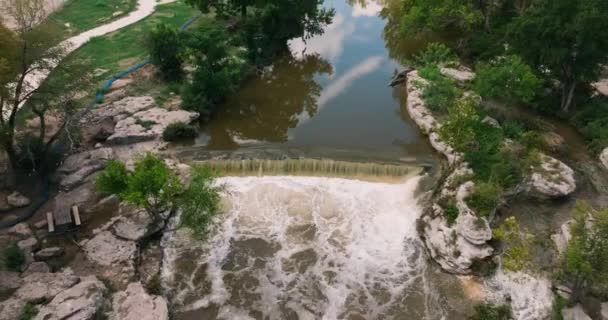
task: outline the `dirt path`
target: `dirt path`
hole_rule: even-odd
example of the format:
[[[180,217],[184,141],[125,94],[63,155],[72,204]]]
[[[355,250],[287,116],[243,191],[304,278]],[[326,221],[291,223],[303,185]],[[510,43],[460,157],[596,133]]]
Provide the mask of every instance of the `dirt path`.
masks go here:
[[[64,58],[77,49],[88,42],[91,38],[101,36],[121,29],[142,20],[153,13],[157,5],[170,3],[177,0],[138,0],[136,9],[124,17],[109,23],[84,32],[63,41],[60,45],[66,47],[66,52]],[[62,61],[58,60],[51,63],[51,67],[46,69],[36,70],[27,75],[25,81],[30,91],[38,88],[48,76],[53,69]]]

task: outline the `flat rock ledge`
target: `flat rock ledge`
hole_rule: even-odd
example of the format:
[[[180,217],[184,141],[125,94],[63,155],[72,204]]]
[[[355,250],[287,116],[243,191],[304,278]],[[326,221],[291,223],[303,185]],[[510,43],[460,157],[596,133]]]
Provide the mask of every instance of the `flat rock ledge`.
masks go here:
[[[60,181],[60,186],[62,190],[69,191],[85,183],[87,177],[98,171],[104,169],[108,161],[115,158],[112,148],[99,148],[71,155],[67,157],[58,170],[58,177]]]
[[[539,155],[540,164],[532,168],[532,173],[529,179],[528,187],[530,196],[542,199],[560,198],[572,194],[576,189],[576,183],[573,170],[571,168],[561,161],[544,154]]]
[[[79,320],[94,319],[99,310],[103,304],[104,298],[104,292],[106,288],[104,284],[94,276],[82,277],[80,282],[74,286],[56,295],[50,303],[41,307],[34,320]]]
[[[116,320],[132,319],[141,320],[169,320],[169,315],[167,302],[164,297],[151,295],[146,292],[141,283],[137,282],[129,284],[126,290],[115,293],[112,300],[112,308],[113,312],[109,319]]]
[[[410,116],[423,132],[429,136],[430,143],[435,150],[446,157],[450,168],[450,174],[442,186],[441,196],[455,197],[459,216],[451,226],[444,215],[442,207],[437,203],[437,199],[433,199],[433,203],[427,208],[420,219],[421,233],[422,238],[432,258],[447,272],[459,274],[467,274],[471,272],[471,267],[475,261],[486,259],[492,255],[494,249],[487,243],[492,237],[492,231],[486,218],[476,216],[474,212],[469,208],[464,200],[470,192],[474,190],[474,183],[470,181],[455,185],[464,176],[472,172],[462,155],[455,151],[446,143],[442,141],[437,131],[440,125],[429,110],[425,106],[422,97],[423,87],[427,82],[420,77],[416,71],[408,73],[407,86],[407,110]],[[469,81],[475,74],[467,75],[461,81]]]

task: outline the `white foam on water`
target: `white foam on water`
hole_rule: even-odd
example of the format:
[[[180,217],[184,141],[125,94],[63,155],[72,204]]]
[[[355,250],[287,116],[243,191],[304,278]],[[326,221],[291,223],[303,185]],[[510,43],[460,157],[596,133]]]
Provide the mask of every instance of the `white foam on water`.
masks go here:
[[[178,275],[182,277],[172,300],[184,310],[195,310],[212,306],[217,308],[217,319],[248,319],[252,313],[270,319],[298,318],[303,319],[340,319],[356,316],[368,319],[390,319],[409,314],[423,314],[417,319],[426,318],[428,314],[437,314],[437,306],[429,306],[429,287],[424,276],[427,262],[416,229],[416,221],[421,212],[414,195],[420,177],[411,178],[401,184],[374,183],[333,178],[308,177],[228,177],[219,179],[229,190],[225,197],[231,204],[213,237],[205,244],[188,241],[176,236],[166,252],[163,275],[166,280]],[[200,246],[200,254],[188,256],[200,267],[206,268],[203,284],[196,277],[198,270],[186,275],[178,267],[181,251],[191,250],[193,246]]]

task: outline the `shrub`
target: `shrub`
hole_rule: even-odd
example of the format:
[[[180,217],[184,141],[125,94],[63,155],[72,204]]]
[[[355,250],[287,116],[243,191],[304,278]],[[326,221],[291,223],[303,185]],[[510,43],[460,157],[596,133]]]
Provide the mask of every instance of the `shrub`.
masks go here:
[[[511,312],[509,306],[505,305],[480,304],[474,307],[475,313],[472,317],[469,317],[469,320],[507,320],[511,319]]]
[[[505,137],[509,138],[516,141],[520,140],[520,139],[525,132],[525,130],[524,126],[523,126],[517,122],[513,121],[505,121],[502,125],[502,127]]]
[[[19,271],[25,262],[26,258],[25,254],[22,249],[17,246],[16,244],[12,244],[12,245],[8,247],[3,250],[3,260],[4,266],[8,269],[12,271]]]
[[[114,194],[119,195],[124,192],[127,188],[128,182],[128,173],[124,163],[116,160],[109,160],[105,169],[105,170],[98,175],[96,181],[96,186],[99,191],[105,194]]]
[[[487,217],[497,207],[498,203],[501,193],[500,187],[493,183],[478,181],[476,183],[474,192],[466,199],[467,204],[475,211],[478,216],[482,216]]]
[[[518,102],[529,103],[534,99],[542,84],[541,80],[535,75],[534,71],[517,56],[508,56],[489,63],[481,63],[477,65],[477,74],[474,83],[474,87],[477,93],[483,97],[504,99],[510,102]]]
[[[449,202],[443,209],[444,215],[447,220],[449,225],[451,225],[455,222],[459,215],[459,210],[458,208],[454,202]]]
[[[18,320],[29,320],[34,319],[34,318],[38,313],[36,306],[28,302],[23,307],[19,316]]]
[[[435,112],[444,113],[454,104],[460,93],[456,87],[453,80],[442,75],[437,67],[433,66],[427,66],[420,70],[419,74],[428,81],[428,84],[424,86],[422,97],[425,103],[426,107]]]
[[[147,283],[146,285],[146,289],[149,294],[156,295],[162,295],[162,287],[161,280],[159,274],[155,274]]]
[[[419,67],[436,66],[452,62],[457,61],[457,58],[450,48],[445,45],[441,43],[430,43],[427,47],[414,57],[414,64]]]
[[[511,216],[506,219],[501,225],[493,230],[494,239],[500,240],[503,244],[502,264],[505,269],[516,272],[522,270],[530,265],[532,254],[530,250],[533,240],[533,236],[521,228],[515,217]]]
[[[164,131],[162,136],[164,141],[176,141],[182,139],[191,139],[197,137],[197,131],[195,127],[187,124],[183,122],[175,122],[166,127]]]
[[[559,295],[556,295],[553,301],[552,308],[552,315],[551,319],[554,320],[563,320],[562,311],[562,310],[568,306],[568,300],[564,298]]]
[[[214,182],[214,177],[209,168],[205,167],[195,167],[190,182],[181,195],[177,205],[182,210],[181,221],[181,225],[190,229],[196,238],[202,239],[206,238],[213,219],[219,211],[221,187],[216,186]]]
[[[178,32],[171,27],[165,24],[157,24],[155,28],[146,35],[145,40],[145,44],[148,50],[152,63],[158,66],[159,70],[158,73],[161,78],[167,81],[179,81],[183,76],[183,72],[182,68],[183,62],[182,54],[183,48],[183,42]]]
[[[601,152],[603,148],[608,147],[608,99],[602,97],[593,99],[590,103],[582,108],[573,118],[573,122],[574,124],[588,142],[590,149],[595,152]]]

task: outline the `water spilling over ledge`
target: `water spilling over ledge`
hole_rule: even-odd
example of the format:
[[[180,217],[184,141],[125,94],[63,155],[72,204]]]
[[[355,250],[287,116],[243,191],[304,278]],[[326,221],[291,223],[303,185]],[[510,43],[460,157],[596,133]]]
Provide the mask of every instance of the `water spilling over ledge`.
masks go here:
[[[417,175],[427,168],[419,165],[393,164],[371,163],[344,161],[325,159],[293,159],[277,160],[250,159],[246,160],[212,160],[195,162],[207,166],[218,172],[222,176],[308,176],[331,177],[353,179],[368,181],[391,182],[401,182],[407,178]]]

